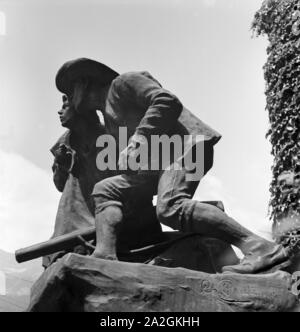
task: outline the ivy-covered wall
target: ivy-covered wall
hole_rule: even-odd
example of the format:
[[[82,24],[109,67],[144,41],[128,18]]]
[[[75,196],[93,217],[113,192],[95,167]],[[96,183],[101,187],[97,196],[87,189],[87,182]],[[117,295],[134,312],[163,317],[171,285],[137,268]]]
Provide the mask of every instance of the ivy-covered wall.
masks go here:
[[[266,35],[269,41],[269,45],[267,50],[268,58],[264,68],[266,84],[267,110],[269,114],[270,128],[266,136],[270,139],[272,146],[272,153],[274,157],[273,172],[273,179],[270,186],[271,198],[270,202],[271,218],[273,222],[274,237],[280,241],[284,241],[293,246],[299,238],[300,232],[300,0],[265,0],[261,8],[256,14],[253,24],[253,29],[257,35]]]

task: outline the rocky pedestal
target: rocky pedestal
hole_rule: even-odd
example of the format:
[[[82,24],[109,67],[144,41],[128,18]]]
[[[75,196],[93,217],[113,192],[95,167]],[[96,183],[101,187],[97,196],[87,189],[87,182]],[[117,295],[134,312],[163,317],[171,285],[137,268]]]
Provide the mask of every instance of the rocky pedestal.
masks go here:
[[[68,312],[72,311],[81,312],[203,312],[211,311],[218,312],[268,311],[272,312],[285,311],[299,311],[299,304],[296,296],[292,294],[292,276],[284,271],[268,275],[255,275],[211,274],[180,268],[170,268],[144,264],[106,261],[73,254],[69,254],[58,261],[47,270],[32,288],[31,303],[28,311],[35,312]]]

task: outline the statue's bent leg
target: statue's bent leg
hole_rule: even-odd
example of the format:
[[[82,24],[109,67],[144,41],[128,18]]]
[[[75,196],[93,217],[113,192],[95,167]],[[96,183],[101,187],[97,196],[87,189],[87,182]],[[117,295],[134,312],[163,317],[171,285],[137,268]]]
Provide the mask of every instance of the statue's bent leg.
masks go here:
[[[185,232],[193,232],[200,233],[207,236],[217,238],[234,245],[241,249],[245,256],[245,258],[239,266],[229,267],[224,270],[240,273],[257,273],[269,269],[282,263],[288,260],[288,255],[283,247],[279,246],[260,237],[241,225],[236,221],[218,208],[192,199],[199,182],[190,182],[186,181],[186,170],[167,170],[161,173],[158,186],[158,192],[157,215],[160,222],[172,228]]]
[[[154,192],[153,191],[157,183],[157,178],[154,187],[153,178],[136,175],[129,176],[127,175],[120,175],[114,177],[108,178],[97,183],[94,188],[93,194],[95,205],[95,217],[97,244],[93,256],[104,259],[117,260],[117,243],[122,225],[122,222],[125,215],[130,214],[139,206],[139,202],[149,202],[151,204]]]
[[[118,189],[119,177],[112,177],[101,181],[95,185],[93,194],[95,205],[95,215],[96,237],[96,248],[93,254],[94,257],[112,260],[117,260],[116,247],[118,230],[121,226],[123,215],[122,193]]]
[[[97,242],[95,250],[93,256],[97,258],[112,260],[117,260],[117,256],[116,249],[117,245],[118,229],[120,226],[123,219],[123,214],[122,209],[120,206],[112,204],[103,209],[101,212],[96,213],[95,219],[96,229],[96,234]]]

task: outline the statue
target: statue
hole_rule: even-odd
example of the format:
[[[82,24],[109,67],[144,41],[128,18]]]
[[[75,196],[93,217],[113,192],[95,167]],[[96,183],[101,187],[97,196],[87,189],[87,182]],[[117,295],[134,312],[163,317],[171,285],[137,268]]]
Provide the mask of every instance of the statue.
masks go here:
[[[43,257],[43,267],[48,268],[59,259],[71,252],[82,255],[89,255],[95,250],[94,243],[96,235],[95,224],[95,206],[91,194],[96,183],[117,174],[115,170],[98,170],[95,162],[97,154],[103,150],[97,147],[96,141],[98,137],[104,137],[107,131],[99,121],[96,110],[82,114],[77,112],[67,96],[63,94],[63,106],[58,112],[62,126],[68,129],[51,149],[54,156],[53,173],[53,179],[56,187],[62,194],[59,204],[55,224],[54,234],[50,240],[27,248],[21,249],[16,252],[16,260],[20,263],[37,258]],[[118,242],[118,259],[128,262],[136,262],[173,267],[180,267],[213,273],[221,272],[222,266],[237,263],[237,258],[230,245],[215,239],[204,238],[198,234],[184,234],[177,232],[162,232],[161,226],[158,221],[151,197],[149,197],[137,205],[124,219]],[[206,202],[216,206],[220,209],[224,209],[222,202]],[[195,252],[195,246],[199,252]]]
[[[162,223],[182,232],[193,232],[220,239],[241,249],[245,256],[240,264],[223,268],[225,272],[248,274],[264,272],[273,268],[279,269],[289,265],[289,254],[283,246],[272,243],[254,234],[214,206],[193,200],[193,196],[201,178],[196,181],[187,181],[187,175],[192,175],[188,168],[177,169],[171,162],[169,169],[162,169],[153,171],[143,167],[134,171],[125,169],[128,159],[136,157],[138,149],[149,142],[150,137],[154,135],[178,135],[182,137],[187,134],[201,135],[202,141],[185,141],[185,149],[190,156],[196,154],[198,145],[204,146],[204,153],[203,177],[213,165],[213,148],[221,136],[183,108],[178,98],[165,89],[148,72],[134,72],[121,75],[99,62],[82,58],[65,63],[59,71],[56,78],[57,87],[62,93],[67,95],[76,112],[84,117],[99,109],[103,114],[106,132],[118,141],[119,127],[127,128],[130,138],[128,146],[118,155],[118,167],[115,175],[101,178],[95,185],[92,194],[94,200],[97,237],[97,244],[93,256],[98,258],[117,260],[116,247],[122,225],[128,214],[137,215],[137,208],[152,200],[153,195],[158,195],[156,211],[158,220]]]
[[[53,179],[57,188],[62,194],[57,214],[54,235],[50,240],[16,252],[17,262],[22,262],[44,256],[45,271],[33,287],[28,311],[34,312],[71,311],[85,312],[160,311],[172,312],[231,311],[299,311],[298,273],[293,275],[277,270],[291,268],[292,249],[291,243],[280,245],[267,241],[252,233],[226,214],[222,202],[199,202],[192,198],[200,181],[213,165],[214,146],[222,137],[181,105],[179,100],[147,72],[137,72],[120,75],[101,63],[87,59],[78,59],[65,63],[56,76],[57,87],[63,94],[63,106],[59,113],[62,126],[68,129],[51,150],[54,156]],[[299,182],[297,177],[286,176],[281,179],[287,183],[287,192]],[[240,263],[230,244],[240,248],[246,256]],[[161,223],[169,226],[178,232],[162,232]],[[102,111],[104,121],[100,121],[96,111]],[[157,195],[156,207],[152,204],[153,195]],[[259,274],[252,277],[246,274]]]
[[[67,96],[63,94],[63,105],[60,111],[58,112],[62,126],[69,129],[58,141],[53,147],[51,151],[55,158],[53,166],[53,179],[56,187],[62,194],[59,205],[55,223],[55,228],[52,239],[77,231],[87,229],[95,225],[94,216],[94,204],[91,194],[96,183],[115,174],[113,171],[99,171],[96,166],[96,157],[99,150],[96,146],[95,142],[98,137],[105,134],[106,130],[100,122],[96,112],[91,112],[82,114],[76,113]],[[160,237],[161,233],[161,228],[158,222],[154,217],[152,199],[145,202],[140,208],[148,217],[144,221],[147,232],[142,234],[138,238],[130,236],[130,232],[127,226],[127,231],[123,237],[127,239],[127,245],[136,246],[140,243],[147,245],[149,242],[148,238],[150,233],[152,240]],[[66,254],[66,249],[43,257],[43,265],[46,269],[59,258]],[[66,246],[67,251],[71,251],[81,254],[89,254],[92,247],[89,243],[84,242],[82,246],[80,242],[74,248]],[[140,213],[131,217],[131,222],[139,224]]]

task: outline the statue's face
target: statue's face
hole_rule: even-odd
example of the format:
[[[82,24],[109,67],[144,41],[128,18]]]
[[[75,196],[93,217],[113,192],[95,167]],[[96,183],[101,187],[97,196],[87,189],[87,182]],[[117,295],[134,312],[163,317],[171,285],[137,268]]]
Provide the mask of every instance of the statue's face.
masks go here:
[[[80,114],[88,114],[88,112],[95,111],[100,108],[104,101],[102,88],[90,82],[86,79],[80,79],[74,83],[73,92],[71,98],[73,104],[76,111]]]
[[[61,123],[62,126],[71,129],[73,124],[75,123],[76,113],[75,108],[71,106],[67,96],[63,96],[63,104],[61,110],[58,111],[59,116]]]

